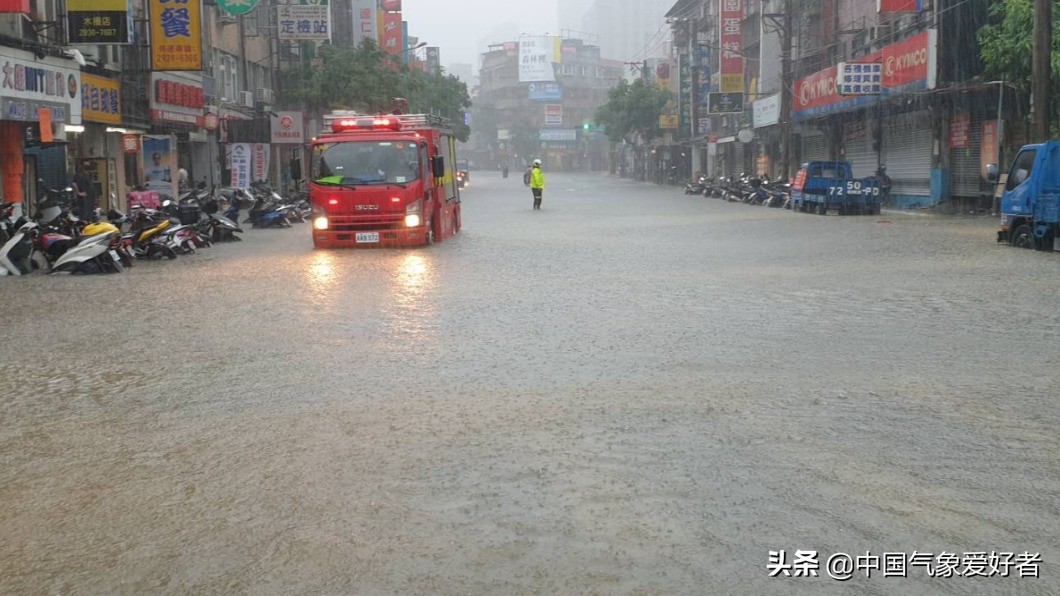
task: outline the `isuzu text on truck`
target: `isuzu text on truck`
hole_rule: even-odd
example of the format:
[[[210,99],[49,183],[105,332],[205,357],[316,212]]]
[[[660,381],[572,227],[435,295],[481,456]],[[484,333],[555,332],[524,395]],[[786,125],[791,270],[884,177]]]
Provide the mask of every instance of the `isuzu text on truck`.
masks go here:
[[[1001,224],[997,240],[1020,247],[1051,251],[1060,250],[1060,140],[1023,146],[1016,156],[1003,183],[1001,199]],[[998,170],[996,164],[989,164],[987,177],[992,181],[998,181]]]
[[[334,112],[324,118],[330,131],[313,140],[309,197],[313,212],[313,239],[315,247],[387,247],[426,245],[450,237],[459,231],[461,223],[460,200],[455,173],[455,138],[447,122],[433,115],[413,114],[367,116],[346,112]]]

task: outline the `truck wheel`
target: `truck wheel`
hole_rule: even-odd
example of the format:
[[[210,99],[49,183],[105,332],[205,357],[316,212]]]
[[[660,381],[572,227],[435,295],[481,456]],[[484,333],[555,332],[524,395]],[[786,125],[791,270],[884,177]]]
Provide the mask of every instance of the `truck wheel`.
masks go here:
[[[1035,248],[1035,240],[1033,235],[1033,231],[1030,224],[1024,223],[1016,227],[1010,236],[1010,242],[1015,247],[1028,249]]]
[[[826,202],[823,202],[819,204],[818,205],[817,211],[819,215],[826,215],[828,207]]]

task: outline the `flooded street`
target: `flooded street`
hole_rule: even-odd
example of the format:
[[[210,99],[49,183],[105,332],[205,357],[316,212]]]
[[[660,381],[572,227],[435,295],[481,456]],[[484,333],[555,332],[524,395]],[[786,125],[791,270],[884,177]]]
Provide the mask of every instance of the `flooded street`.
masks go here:
[[[173,262],[140,263],[124,276],[0,278],[5,314],[0,375],[0,593],[256,593],[403,594],[640,593],[1060,593],[1060,256],[995,245],[993,220],[888,214],[878,217],[813,216],[681,195],[680,190],[605,177],[549,174],[542,211],[535,211],[519,176],[475,170],[463,201],[463,231],[456,238],[418,250],[313,251],[307,224],[288,230],[249,230],[243,243],[216,246]],[[826,577],[822,561],[833,552],[1041,552],[1041,578],[932,578],[915,568],[906,579],[856,576],[845,584]],[[821,578],[770,578],[766,570],[769,550],[822,552]]]

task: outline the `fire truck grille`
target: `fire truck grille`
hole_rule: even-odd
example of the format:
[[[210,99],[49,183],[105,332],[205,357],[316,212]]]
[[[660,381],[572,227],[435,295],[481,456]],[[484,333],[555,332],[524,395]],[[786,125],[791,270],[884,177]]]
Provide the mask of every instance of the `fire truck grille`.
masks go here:
[[[340,232],[351,231],[371,231],[404,228],[404,216],[399,214],[356,216],[338,215],[329,216],[329,229]]]

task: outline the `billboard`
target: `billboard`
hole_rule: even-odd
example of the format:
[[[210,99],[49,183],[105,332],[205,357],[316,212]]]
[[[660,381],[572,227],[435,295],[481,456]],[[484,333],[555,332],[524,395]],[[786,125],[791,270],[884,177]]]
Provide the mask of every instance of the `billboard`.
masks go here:
[[[201,71],[203,66],[201,24],[201,5],[197,0],[178,4],[169,0],[147,0],[149,5],[151,32],[152,71]]]
[[[289,3],[276,6],[279,40],[306,41],[325,41],[330,40],[330,27],[329,5],[327,0],[293,0]]]
[[[708,96],[708,110],[709,114],[714,115],[736,113],[742,113],[744,110],[744,95],[741,93],[710,93]]]
[[[436,46],[428,46],[426,49],[426,65],[427,73],[433,75],[441,74],[440,55],[440,47]]]
[[[398,12],[402,11],[402,0],[380,0],[380,6],[381,10],[389,12]]]
[[[539,131],[539,140],[556,142],[561,141],[575,141],[577,138],[577,131],[574,129],[543,129]]]
[[[130,44],[133,38],[132,31],[133,22],[129,17],[131,6],[131,0],[67,0],[67,22],[69,42],[75,44]]]
[[[529,99],[536,102],[560,102],[563,98],[562,88],[559,83],[532,83],[528,85]]]
[[[388,12],[382,14],[382,26],[380,34],[380,45],[385,52],[391,55],[402,56],[405,50],[403,42],[404,33],[402,23],[402,14],[399,12],[392,13]]]
[[[306,141],[304,131],[304,124],[303,113],[299,111],[280,111],[271,114],[271,142],[274,144],[304,144]]]
[[[837,92],[841,95],[877,95],[882,92],[882,80],[883,64],[879,62],[870,63],[860,62],[853,63],[841,62],[837,66]]]
[[[547,104],[544,106],[545,115],[544,122],[546,126],[562,126],[563,122],[563,106],[560,104]]]
[[[524,37],[519,40],[519,82],[551,82],[555,81],[553,62],[559,62],[559,38],[546,36],[538,37]]]
[[[923,0],[877,0],[877,12],[881,13],[902,12],[920,12],[923,7]]]
[[[353,19],[354,23],[353,32],[353,40],[355,46],[359,46],[366,40],[372,40],[378,42],[377,27],[378,18],[375,0],[353,0]]]
[[[720,91],[724,93],[744,93],[744,64],[742,38],[742,24],[744,17],[744,0],[720,0],[721,53],[720,58]]]
[[[118,80],[82,72],[81,82],[82,119],[86,121],[99,122],[119,125],[122,121],[120,84]]]
[[[877,62],[882,64],[882,89],[880,95],[867,95],[845,96],[840,94],[837,87],[838,75],[838,66],[833,66],[795,81],[793,107],[797,119],[813,117],[856,109],[875,103],[881,97],[908,90],[933,89],[936,84],[937,61],[936,57],[937,37],[936,30],[932,29],[885,47],[860,59],[864,62]]]

